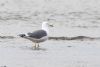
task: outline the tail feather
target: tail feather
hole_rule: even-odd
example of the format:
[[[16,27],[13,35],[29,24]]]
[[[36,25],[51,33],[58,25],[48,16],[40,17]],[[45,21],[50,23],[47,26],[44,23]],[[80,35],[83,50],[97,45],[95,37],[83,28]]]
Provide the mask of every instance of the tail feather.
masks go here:
[[[21,37],[27,36],[24,34],[19,34],[20,38]]]

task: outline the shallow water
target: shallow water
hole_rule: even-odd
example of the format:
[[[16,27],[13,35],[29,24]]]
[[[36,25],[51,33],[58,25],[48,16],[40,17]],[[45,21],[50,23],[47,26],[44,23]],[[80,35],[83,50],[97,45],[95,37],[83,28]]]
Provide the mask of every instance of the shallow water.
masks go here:
[[[33,30],[41,29],[41,25],[42,21],[47,20],[48,20],[49,23],[54,25],[54,27],[48,29],[50,29],[50,36],[69,36],[67,37],[76,36],[85,36],[96,37],[100,37],[99,32],[100,34],[99,29],[100,31],[100,25],[99,14],[95,13],[97,12],[91,13],[92,12],[87,12],[83,11],[85,12],[71,12],[63,14],[57,13],[56,14],[54,13],[46,12],[48,13],[43,12],[39,13],[36,17],[33,12],[31,15],[30,12],[28,16],[28,13],[23,13],[25,14],[21,13],[22,14],[15,12],[17,13],[11,12],[13,13],[2,13],[6,15],[2,15],[1,11],[0,14],[1,12],[0,25],[0,33],[1,31],[0,35],[3,36],[9,35],[16,36],[21,33],[25,33],[35,31]],[[49,16],[48,18],[42,17],[44,16],[46,16],[44,15]]]
[[[40,48],[36,50],[32,49],[33,43],[30,41],[16,36],[22,33],[32,32],[33,31],[41,28],[41,22],[39,22],[44,20],[44,18],[41,19],[42,15],[45,15],[40,13],[41,14],[33,18],[33,16],[27,17],[26,18],[22,16],[20,19],[18,15],[13,14],[6,16],[0,18],[0,36],[12,36],[16,38],[0,38],[0,66],[15,67],[53,67],[100,67],[100,63],[99,65],[100,59],[100,44],[99,40],[82,40],[84,41],[78,40],[64,40],[66,41],[60,40],[49,40],[45,42],[40,44]],[[71,12],[66,15],[62,14],[53,14],[53,16],[51,12],[50,16],[51,14],[52,16],[49,17],[49,21],[51,24],[55,24],[53,28],[50,28],[50,36],[58,37],[61,36],[69,37],[82,36],[96,37],[100,37],[100,31],[99,33],[100,28],[100,24],[99,22],[100,20],[95,17],[97,17],[96,14],[88,14],[84,12],[85,13],[78,12],[80,13],[73,12]],[[47,16],[50,14],[46,14]]]
[[[16,38],[14,39],[8,39],[0,40],[0,66],[15,67],[32,67],[34,66],[39,67],[43,66],[44,67],[67,67],[65,66],[72,67],[98,67],[100,66],[99,61],[100,63],[100,51],[99,53],[100,49],[100,42],[96,40],[92,41],[74,41],[76,40],[72,41],[56,41],[50,40],[40,44],[40,48],[37,50],[32,49],[33,43],[25,39],[20,38]]]

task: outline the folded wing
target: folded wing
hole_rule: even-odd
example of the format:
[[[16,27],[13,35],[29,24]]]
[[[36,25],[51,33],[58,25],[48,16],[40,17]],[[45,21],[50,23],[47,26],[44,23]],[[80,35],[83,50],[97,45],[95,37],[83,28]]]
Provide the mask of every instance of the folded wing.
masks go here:
[[[29,38],[30,37],[39,39],[45,36],[47,36],[47,32],[43,30],[36,30],[38,31],[34,31],[33,33],[28,33]]]

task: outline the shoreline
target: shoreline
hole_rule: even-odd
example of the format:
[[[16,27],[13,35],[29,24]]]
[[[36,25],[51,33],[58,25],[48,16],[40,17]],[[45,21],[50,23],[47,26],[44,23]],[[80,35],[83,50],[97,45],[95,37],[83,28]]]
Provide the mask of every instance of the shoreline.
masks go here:
[[[59,37],[49,37],[49,40],[86,40],[84,39],[91,40],[95,40],[100,39],[100,37],[93,37],[85,36],[81,36],[69,37],[61,36]],[[13,39],[17,37],[11,36],[0,36],[0,39]]]

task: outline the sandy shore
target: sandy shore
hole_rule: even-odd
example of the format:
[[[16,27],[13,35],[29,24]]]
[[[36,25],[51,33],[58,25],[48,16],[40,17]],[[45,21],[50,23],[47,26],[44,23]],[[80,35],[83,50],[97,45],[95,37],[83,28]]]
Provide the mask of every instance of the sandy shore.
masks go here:
[[[27,40],[21,38],[17,38],[18,34],[20,34],[34,31],[41,28],[41,23],[46,20],[47,21],[54,25],[54,27],[52,28],[50,28],[50,36],[53,37],[53,36],[58,37],[56,36],[61,37],[65,36],[66,37],[70,37],[85,36],[85,38],[91,37],[94,38],[99,38],[100,36],[100,1],[94,0],[49,0],[4,0],[0,0],[0,67],[100,67],[100,44],[99,40],[88,39],[80,40],[81,39],[73,40],[49,40],[45,42],[40,45],[41,46],[39,50],[33,50],[32,47],[33,43]],[[10,38],[12,39],[6,38],[3,39],[2,36],[12,36],[17,37],[15,38]]]
[[[91,41],[87,40],[89,41],[81,41],[77,40],[69,41],[59,41],[61,40],[56,41],[50,40],[45,42],[40,45],[41,46],[39,50],[33,50],[32,47],[32,43],[29,41],[21,38],[18,38],[14,39],[8,39],[0,40],[1,41],[0,44],[0,66],[13,67],[100,67],[100,63],[99,65],[100,59],[100,44],[99,46],[100,42],[97,40]]]

